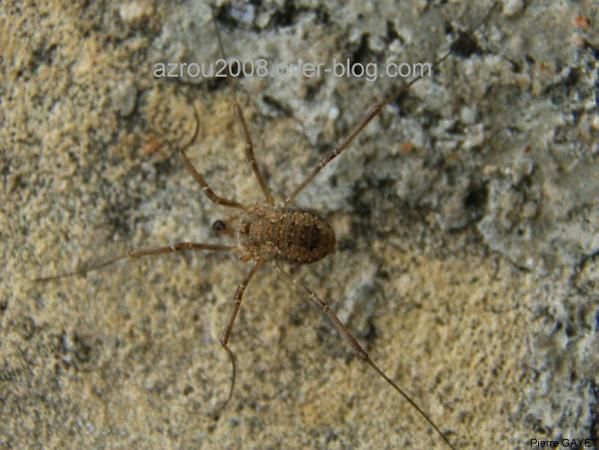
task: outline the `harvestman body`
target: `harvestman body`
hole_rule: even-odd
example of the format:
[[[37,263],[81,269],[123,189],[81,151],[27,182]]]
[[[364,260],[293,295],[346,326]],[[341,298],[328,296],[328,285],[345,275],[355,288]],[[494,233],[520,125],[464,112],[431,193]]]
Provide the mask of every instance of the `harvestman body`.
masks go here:
[[[379,103],[374,104],[348,135],[335,149],[322,159],[304,180],[285,200],[281,206],[275,206],[274,199],[257,163],[254,153],[252,139],[241,108],[236,98],[234,102],[235,112],[242,127],[245,139],[245,155],[265,197],[266,203],[248,206],[216,194],[186,156],[186,151],[196,140],[199,128],[199,118],[194,107],[195,128],[192,138],[180,148],[179,153],[187,170],[200,185],[203,191],[213,203],[239,211],[227,219],[214,222],[213,229],[234,239],[234,245],[224,245],[189,242],[179,242],[170,246],[148,249],[134,250],[99,264],[69,273],[36,279],[36,281],[44,281],[82,274],[105,267],[123,259],[177,252],[185,250],[204,250],[236,253],[244,262],[253,262],[253,266],[236,290],[233,306],[219,342],[230,357],[232,368],[231,384],[225,406],[232,396],[236,375],[235,355],[228,345],[235,321],[239,311],[245,290],[254,276],[265,264],[271,261],[287,282],[304,290],[312,301],[331,321],[338,331],[363,361],[367,363],[425,419],[451,449],[455,449],[446,436],[417,404],[375,364],[365,350],[325,301],[281,267],[280,263],[306,264],[318,261],[334,251],[336,239],[332,227],[323,219],[315,213],[289,206],[293,201],[325,166],[346,150],[358,135],[382,110],[387,104],[421,78],[419,77],[402,86],[400,90]],[[475,31],[489,17],[495,6],[495,2],[483,20],[469,32]],[[434,62],[435,67],[451,53],[450,51]],[[224,55],[218,28],[216,28],[219,44]]]

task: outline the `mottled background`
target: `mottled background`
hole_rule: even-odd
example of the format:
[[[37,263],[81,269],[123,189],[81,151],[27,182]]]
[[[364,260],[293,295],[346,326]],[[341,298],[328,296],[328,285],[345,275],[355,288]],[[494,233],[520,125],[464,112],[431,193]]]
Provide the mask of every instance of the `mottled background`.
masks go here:
[[[231,107],[234,85],[227,80],[153,77],[155,63],[211,62],[220,56],[206,1],[10,1],[0,2],[0,224],[0,448],[378,448],[444,448],[441,440],[397,394],[358,359],[310,302],[268,267],[250,285],[230,343],[238,357],[238,384],[228,408],[219,410],[229,388],[230,365],[218,342],[236,286],[250,267],[224,254],[190,253],[126,262],[79,277],[34,284],[32,278],[66,272],[127,250],[188,240],[218,242],[210,223],[228,212],[208,202],[176,156],[177,144],[189,138],[193,128],[192,104],[200,115],[200,134],[188,154],[218,192],[250,203],[261,201],[260,190],[243,158],[243,139]],[[527,448],[531,439],[598,437],[599,314],[598,87],[599,7],[591,1],[500,1],[486,23],[472,35],[461,35],[484,17],[491,3],[423,1],[332,2],[282,1],[217,2],[217,16],[228,57],[269,63],[314,62],[431,62],[453,45],[453,54],[425,79],[394,100],[343,156],[320,174],[296,202],[328,217],[338,233],[337,253],[312,267],[293,268],[293,273],[332,304],[380,366],[426,410],[457,448]],[[374,101],[392,93],[401,81],[336,78],[329,74],[318,78],[247,77],[240,82],[238,94],[251,128],[259,161],[277,198],[291,191],[325,153],[348,132]]]

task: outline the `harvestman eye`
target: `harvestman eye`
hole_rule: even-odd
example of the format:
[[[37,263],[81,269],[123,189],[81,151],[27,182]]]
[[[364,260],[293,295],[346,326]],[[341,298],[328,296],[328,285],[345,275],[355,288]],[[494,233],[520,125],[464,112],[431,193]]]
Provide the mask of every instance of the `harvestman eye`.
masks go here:
[[[212,228],[213,230],[218,232],[223,231],[226,229],[226,225],[222,220],[218,220],[214,222],[213,221]]]
[[[199,185],[210,201],[218,205],[229,208],[236,212],[225,221],[216,219],[211,228],[217,232],[226,231],[234,241],[229,245],[189,242],[179,242],[169,246],[147,249],[132,250],[125,254],[83,269],[54,276],[38,278],[34,281],[45,281],[82,274],[105,267],[125,259],[179,252],[185,250],[199,250],[217,252],[232,252],[245,262],[251,262],[252,266],[237,288],[231,309],[220,339],[220,344],[229,356],[232,368],[230,388],[226,399],[223,404],[223,409],[232,397],[236,378],[236,360],[229,343],[235,321],[238,315],[246,289],[257,272],[270,262],[282,276],[285,281],[303,291],[308,299],[327,316],[342,337],[363,361],[374,369],[386,383],[408,402],[435,431],[450,449],[455,449],[448,438],[425,412],[372,360],[367,352],[327,303],[312,290],[294,277],[282,267],[282,263],[295,264],[307,264],[318,261],[334,251],[336,240],[333,229],[325,220],[315,213],[294,207],[293,202],[321,171],[326,166],[348,149],[354,140],[369,123],[380,114],[384,107],[403,93],[412,85],[423,77],[419,76],[406,83],[383,100],[372,105],[362,118],[330,153],[320,160],[313,169],[282,203],[277,205],[255,158],[252,138],[241,107],[235,95],[233,102],[235,113],[241,126],[245,141],[245,155],[264,197],[265,203],[249,205],[217,195],[186,155],[186,151],[195,143],[199,128],[198,112],[193,108],[195,123],[194,131],[189,141],[180,147],[179,154],[186,169]],[[467,33],[472,33],[486,21],[496,6],[496,1],[481,21]],[[226,61],[220,33],[213,16],[217,37],[223,58]],[[435,67],[449,56],[448,51],[433,63]]]

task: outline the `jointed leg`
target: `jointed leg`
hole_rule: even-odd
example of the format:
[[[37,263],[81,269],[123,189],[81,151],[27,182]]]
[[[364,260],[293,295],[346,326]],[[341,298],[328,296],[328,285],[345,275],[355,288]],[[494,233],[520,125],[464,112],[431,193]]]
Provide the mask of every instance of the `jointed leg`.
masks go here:
[[[321,170],[343,152],[348,149],[351,144],[354,140],[371,121],[380,114],[383,109],[391,100],[395,98],[404,90],[421,78],[421,75],[401,87],[400,90],[389,96],[384,101],[373,104],[366,114],[354,127],[347,137],[344,138],[341,143],[336,146],[331,152],[319,161],[312,171],[286,199],[284,205],[291,203],[318,174]],[[447,56],[446,54],[443,59]]]
[[[261,189],[269,205],[274,205],[274,200],[266,182],[258,167],[253,148],[253,144],[250,133],[241,108],[237,100],[236,95],[234,95],[234,103],[236,113],[241,123],[246,144],[245,147],[245,153],[246,159],[250,165],[254,174],[258,181]],[[215,12],[212,6],[212,17],[214,26],[221,55],[228,68],[228,59],[225,52],[219,29],[216,22]],[[236,81],[234,77],[232,78]]]
[[[53,276],[45,277],[40,277],[33,280],[37,282],[50,280],[85,274],[111,265],[121,260],[146,256],[153,256],[167,253],[171,253],[186,250],[204,250],[226,252],[232,250],[233,246],[210,244],[187,242],[179,242],[170,246],[160,247],[148,249],[132,250],[125,254],[110,259],[91,266],[85,267],[75,271]]]
[[[234,324],[240,308],[244,292],[253,277],[263,264],[259,262],[252,268],[243,281],[238,287],[234,297],[233,308],[231,311],[221,337],[220,342],[221,345],[226,351],[229,356],[232,366],[232,372],[230,389],[229,394],[223,406],[224,407],[228,403],[232,396],[234,388],[236,376],[236,366],[234,353],[232,351],[228,346],[228,342],[231,335]]]
[[[211,201],[219,205],[242,209],[246,208],[238,202],[218,196],[209,186],[202,175],[197,171],[185,153],[185,152],[194,142],[197,137],[199,129],[199,119],[197,111],[194,106],[193,108],[195,123],[195,127],[194,132],[190,140],[180,148],[179,153],[186,168],[197,182],[201,185],[203,191]]]
[[[377,103],[372,106],[367,113],[353,129],[347,137],[331,152],[319,161],[308,177],[305,178],[302,182],[286,199],[284,205],[287,205],[292,202],[326,165],[332,161],[350,146],[353,141],[358,135],[382,110],[386,103]]]
[[[395,99],[423,77],[423,74],[417,76],[410,81],[402,85],[385,98],[382,102],[376,103],[370,108],[366,114],[354,127],[348,136],[331,152],[319,161],[315,168],[285,200],[284,205],[287,205],[293,201],[324,167],[332,161],[350,146],[353,141],[361,132],[382,110],[386,105]],[[490,16],[497,5],[498,1],[495,1],[482,20],[468,31],[468,34],[472,34],[487,21]],[[432,67],[435,68],[451,54],[450,50],[432,63]]]
[[[178,252],[184,250],[200,250],[223,251],[228,251],[233,250],[234,246],[188,242],[179,242],[172,245],[148,249],[143,249],[130,251],[126,256],[132,258],[157,255],[161,254]]]
[[[259,169],[253,150],[253,144],[249,130],[243,114],[242,109],[236,99],[235,102],[235,109],[242,126],[246,143],[245,150],[246,159],[250,165],[254,174],[258,181],[261,189],[269,205],[274,205],[274,200],[268,186]]]
[[[451,449],[455,449],[448,439],[416,403],[393,381],[372,361],[366,351],[348,329],[331,309],[328,304],[321,299],[310,289],[295,279],[277,264],[276,268],[291,285],[298,286],[308,294],[311,301],[326,314],[340,334],[341,334],[361,359],[367,363],[389,384],[429,423]]]
[[[217,195],[209,186],[202,175],[197,171],[191,162],[186,155],[182,148],[179,152],[187,169],[193,177],[201,186],[203,191],[211,201],[219,205],[237,208],[240,209],[245,209],[245,207],[240,203],[236,201],[224,198]]]

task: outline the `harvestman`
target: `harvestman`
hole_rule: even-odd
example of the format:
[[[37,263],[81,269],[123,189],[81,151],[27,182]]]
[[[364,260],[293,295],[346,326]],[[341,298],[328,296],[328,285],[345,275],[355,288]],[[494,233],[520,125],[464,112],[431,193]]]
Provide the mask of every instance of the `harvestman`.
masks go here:
[[[288,283],[305,291],[309,298],[331,321],[337,330],[363,361],[369,365],[422,416],[451,449],[455,449],[446,436],[420,407],[374,363],[367,352],[324,300],[281,267],[280,263],[306,264],[318,261],[334,251],[336,239],[333,229],[327,222],[315,213],[291,206],[292,202],[307,187],[323,168],[346,150],[365,127],[380,114],[384,107],[423,77],[422,75],[415,78],[379,103],[375,103],[342,141],[327,155],[319,161],[312,171],[284,201],[280,206],[276,206],[273,196],[258,166],[250,133],[241,107],[234,96],[234,109],[242,128],[245,140],[245,155],[267,203],[247,206],[234,200],[217,195],[187,157],[186,152],[195,142],[199,129],[199,117],[194,106],[195,127],[191,139],[178,150],[186,168],[210,200],[216,204],[238,211],[226,220],[218,220],[213,223],[213,229],[234,239],[234,246],[192,242],[179,242],[169,246],[147,249],[133,250],[128,253],[89,267],[55,276],[38,278],[34,281],[44,281],[82,274],[108,266],[124,259],[151,256],[188,250],[205,250],[219,252],[234,252],[242,261],[255,263],[236,290],[233,305],[220,339],[220,344],[229,356],[232,366],[231,384],[224,407],[232,397],[236,376],[235,356],[228,344],[247,286],[258,271],[268,262],[273,262],[276,269]],[[494,2],[483,19],[467,33],[472,33],[487,20],[498,2]],[[219,46],[224,59],[226,60],[219,30],[214,19]],[[432,64],[434,68],[450,55],[451,49]]]

